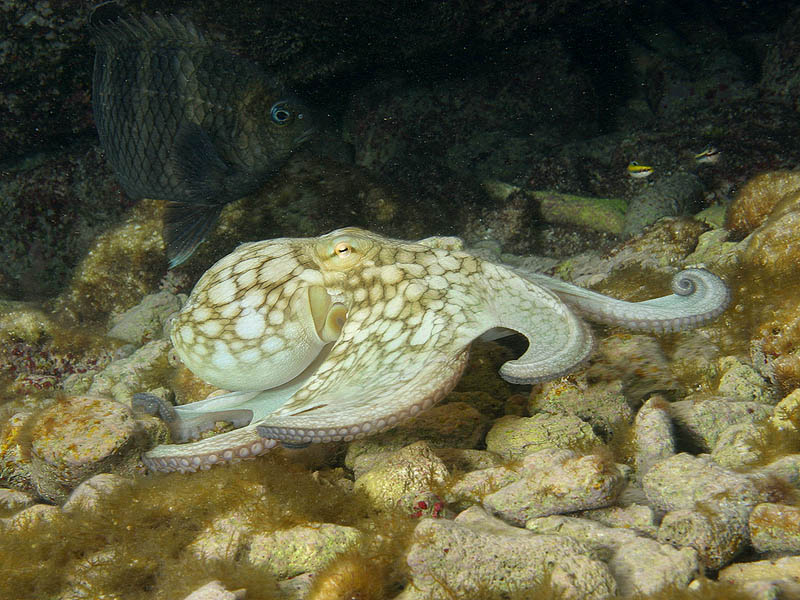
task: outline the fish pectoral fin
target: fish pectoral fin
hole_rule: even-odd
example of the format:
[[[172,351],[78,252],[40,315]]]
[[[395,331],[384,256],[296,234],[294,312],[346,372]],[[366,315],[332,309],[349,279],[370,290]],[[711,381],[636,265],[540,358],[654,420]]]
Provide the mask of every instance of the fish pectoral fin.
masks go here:
[[[166,207],[164,226],[164,237],[170,269],[176,267],[188,259],[203,240],[216,221],[224,205],[220,204],[206,205],[178,202],[169,202]]]
[[[174,168],[189,196],[188,202],[203,204],[214,204],[227,202],[231,198],[223,198],[225,179],[233,174],[233,170],[220,156],[206,130],[196,123],[184,122],[180,126],[176,135],[170,157]]]

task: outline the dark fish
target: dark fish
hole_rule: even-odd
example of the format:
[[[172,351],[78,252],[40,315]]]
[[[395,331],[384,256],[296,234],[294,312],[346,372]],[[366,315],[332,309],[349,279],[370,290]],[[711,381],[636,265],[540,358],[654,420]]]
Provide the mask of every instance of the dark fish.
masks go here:
[[[229,53],[207,39],[191,24],[170,16],[128,18],[113,1],[96,7],[90,19],[97,47],[93,84],[93,106],[100,142],[126,193],[134,198],[168,199],[164,230],[170,269],[186,260],[209,231],[225,204],[256,191],[313,131],[306,108],[248,60]]]

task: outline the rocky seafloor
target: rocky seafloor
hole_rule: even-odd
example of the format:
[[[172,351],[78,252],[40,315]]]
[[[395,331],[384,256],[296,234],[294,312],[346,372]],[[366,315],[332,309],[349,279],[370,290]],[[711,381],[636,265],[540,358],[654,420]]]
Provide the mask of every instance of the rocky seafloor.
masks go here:
[[[750,180],[727,209],[726,227],[706,215],[663,219],[607,253],[583,253],[550,266],[551,271],[616,296],[634,299],[658,295],[674,270],[701,263],[727,280],[734,297],[730,309],[706,328],[651,336],[596,326],[598,346],[591,363],[566,377],[530,387],[507,384],[496,371],[520,349],[493,343],[475,343],[466,375],[440,405],[388,432],[357,441],[278,450],[257,459],[192,474],[145,473],[141,452],[169,438],[163,422],[130,409],[132,394],[145,391],[179,403],[202,399],[211,389],[179,363],[166,336],[171,318],[185,301],[186,278],[171,272],[132,308],[120,310],[144,283],[140,276],[116,283],[116,296],[79,293],[91,281],[100,286],[110,275],[106,266],[126,244],[139,265],[148,253],[163,253],[157,226],[157,203],[143,203],[119,226],[96,241],[69,287],[47,305],[7,302],[2,319],[2,421],[0,449],[3,506],[0,581],[19,598],[435,598],[796,597],[800,564],[800,404],[797,312],[799,267],[793,253],[800,236],[800,173],[775,171]],[[483,244],[474,251],[508,264],[549,264],[546,260],[497,253],[497,245]],[[104,306],[110,315],[106,327],[77,327],[74,319]],[[736,242],[734,229],[747,235]]]
[[[217,3],[128,3],[128,8],[188,15],[234,50],[259,55],[264,65],[289,64],[283,75],[334,115],[318,146],[299,152],[261,191],[227,206],[216,229],[188,262],[168,273],[161,233],[163,202],[130,200],[121,192],[93,136],[88,91],[91,56],[79,3],[5,3],[0,10],[6,40],[0,44],[0,474],[0,597],[26,599],[243,599],[800,598],[800,193],[798,9],[778,3],[763,22],[754,17],[766,4],[709,2],[700,13],[666,3],[649,3],[646,15],[617,2],[425,3],[385,24],[380,11],[357,2],[268,15],[249,1],[240,12],[219,10]],[[636,301],[665,294],[672,274],[684,267],[701,264],[727,281],[733,295],[729,310],[705,328],[653,336],[595,325],[597,347],[591,362],[564,378],[534,386],[512,386],[498,376],[499,365],[523,351],[518,342],[474,344],[466,374],[441,404],[389,432],[354,442],[278,450],[257,459],[191,474],[148,473],[140,455],[170,437],[163,422],[131,409],[132,394],[150,392],[178,405],[201,399],[214,390],[181,365],[169,344],[169,323],[200,274],[242,241],[282,236],[314,236],[344,225],[358,225],[403,239],[453,233],[484,258],[548,273],[615,297]],[[576,42],[599,21],[630,38]],[[654,165],[652,177],[633,181],[624,171],[631,159]],[[710,143],[722,152],[718,164],[697,164],[692,157]],[[589,55],[602,49],[613,69]]]

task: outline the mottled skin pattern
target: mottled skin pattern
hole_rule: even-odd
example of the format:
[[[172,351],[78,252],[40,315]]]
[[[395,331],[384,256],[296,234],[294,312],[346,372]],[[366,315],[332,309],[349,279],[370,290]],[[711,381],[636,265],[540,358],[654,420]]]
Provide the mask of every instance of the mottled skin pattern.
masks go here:
[[[272,240],[243,245],[213,266],[199,281],[172,329],[174,348],[188,367],[206,381],[233,392],[177,408],[158,408],[170,424],[176,441],[184,441],[225,420],[240,428],[193,443],[159,446],[145,456],[145,463],[153,469],[190,471],[261,454],[280,442],[289,445],[354,439],[388,429],[432,406],[454,387],[466,363],[470,343],[479,336],[497,337],[511,330],[527,336],[530,346],[520,358],[503,364],[500,375],[513,383],[530,383],[560,376],[585,360],[592,350],[592,335],[570,305],[609,323],[618,320],[618,304],[606,313],[594,309],[607,298],[539,275],[519,274],[461,251],[458,238],[431,238],[415,243],[393,240],[350,227],[317,238]],[[695,289],[662,305],[621,303],[630,315],[632,307],[641,306],[638,317],[643,322],[655,311],[653,329],[664,329],[664,311],[687,327],[718,315],[727,303],[727,288],[709,272],[695,270]]]

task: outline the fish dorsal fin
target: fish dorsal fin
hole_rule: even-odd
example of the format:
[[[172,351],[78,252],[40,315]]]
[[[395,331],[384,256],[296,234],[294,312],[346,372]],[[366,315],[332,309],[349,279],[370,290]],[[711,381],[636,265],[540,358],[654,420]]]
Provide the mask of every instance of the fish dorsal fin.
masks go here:
[[[146,15],[136,18],[128,15],[113,1],[96,6],[89,17],[89,23],[98,44],[118,45],[133,42],[144,42],[162,40],[170,40],[193,44],[208,44],[205,36],[190,22],[182,20],[173,15],[167,17],[159,13],[152,17]]]

